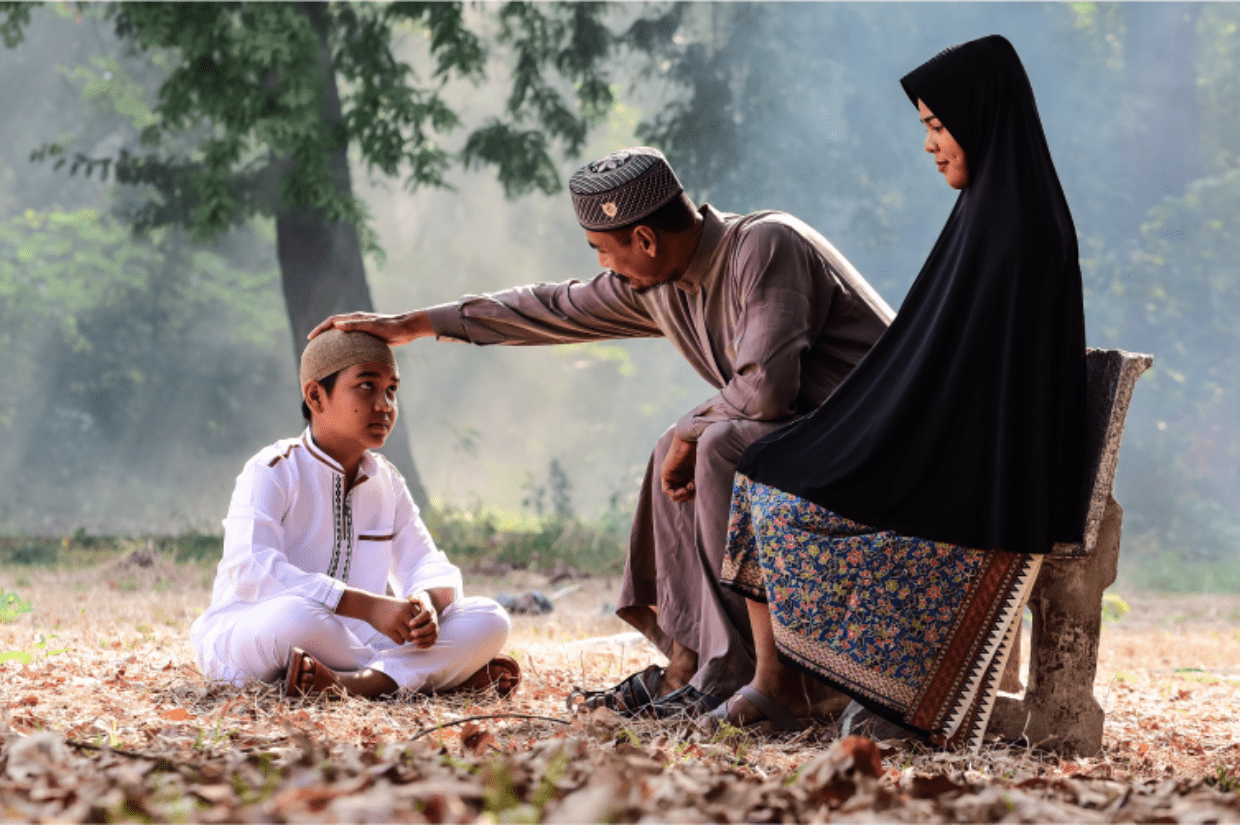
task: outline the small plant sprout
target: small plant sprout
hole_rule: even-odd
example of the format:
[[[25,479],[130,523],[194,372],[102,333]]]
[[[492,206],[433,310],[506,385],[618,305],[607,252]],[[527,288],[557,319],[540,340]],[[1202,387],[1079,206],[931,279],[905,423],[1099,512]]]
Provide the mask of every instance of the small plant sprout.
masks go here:
[[[1122,598],[1116,594],[1110,593],[1105,593],[1102,598],[1102,615],[1104,622],[1117,622],[1131,610],[1130,605]]]
[[[0,624],[15,621],[19,616],[33,612],[32,603],[28,600],[24,600],[15,592],[9,593],[0,587]]]
[[[38,641],[26,650],[0,652],[0,664],[9,661],[16,661],[23,665],[32,663],[37,656],[47,657],[67,652],[70,647],[52,649],[48,649],[49,642],[59,637],[54,635],[49,637],[38,633]]]
[[[558,782],[566,774],[569,764],[569,757],[566,751],[560,750],[552,759],[531,798],[531,803],[537,810],[538,816],[536,821],[542,821],[545,808],[548,803],[556,797]]]

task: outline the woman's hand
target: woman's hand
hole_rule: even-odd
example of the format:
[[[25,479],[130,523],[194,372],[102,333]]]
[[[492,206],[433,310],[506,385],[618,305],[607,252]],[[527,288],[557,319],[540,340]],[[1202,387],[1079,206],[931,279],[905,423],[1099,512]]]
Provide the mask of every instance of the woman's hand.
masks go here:
[[[309,333],[308,338],[312,339],[332,327],[346,331],[361,331],[369,333],[383,340],[391,346],[406,344],[419,338],[434,336],[426,311],[416,310],[408,313],[391,315],[363,312],[357,312],[334,315],[324,320]]]

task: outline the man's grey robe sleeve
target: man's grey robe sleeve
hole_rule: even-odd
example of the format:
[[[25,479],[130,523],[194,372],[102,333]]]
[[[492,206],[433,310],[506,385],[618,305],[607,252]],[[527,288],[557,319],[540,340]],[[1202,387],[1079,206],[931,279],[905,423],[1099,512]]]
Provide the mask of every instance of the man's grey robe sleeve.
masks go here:
[[[733,376],[718,393],[680,419],[675,432],[683,441],[696,441],[711,423],[732,420],[767,421],[791,420],[797,412],[797,401],[801,388],[802,358],[814,345],[829,314],[834,293],[834,276],[819,252],[784,225],[762,224],[750,228],[734,253],[741,298]]]
[[[474,344],[543,345],[586,342],[614,338],[657,337],[663,334],[632,289],[617,275],[607,270],[586,283],[575,280],[559,283],[540,283],[478,296],[466,296],[458,302],[436,306],[427,310],[430,323],[439,339],[466,341]]]

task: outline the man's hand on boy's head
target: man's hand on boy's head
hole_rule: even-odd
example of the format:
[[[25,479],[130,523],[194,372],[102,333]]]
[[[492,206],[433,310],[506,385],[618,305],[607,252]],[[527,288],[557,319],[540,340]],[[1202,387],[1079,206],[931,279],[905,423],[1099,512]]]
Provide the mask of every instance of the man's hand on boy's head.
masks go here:
[[[356,312],[334,315],[324,320],[308,334],[309,340],[333,327],[346,331],[360,331],[369,333],[383,340],[391,346],[403,345],[419,338],[433,336],[434,332],[426,312],[417,310],[406,313],[391,315],[366,312]]]
[[[410,642],[423,649],[431,647],[437,641],[439,626],[439,619],[438,612],[433,605],[431,595],[425,591],[418,591],[408,597],[408,602],[415,612],[409,627],[411,635]]]

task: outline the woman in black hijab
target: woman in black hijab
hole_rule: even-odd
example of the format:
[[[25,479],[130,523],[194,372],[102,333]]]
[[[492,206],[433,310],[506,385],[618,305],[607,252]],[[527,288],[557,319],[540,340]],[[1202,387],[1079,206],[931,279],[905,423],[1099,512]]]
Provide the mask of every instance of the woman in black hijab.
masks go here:
[[[714,714],[738,723],[765,716],[777,727],[796,727],[797,719],[780,711],[806,711],[799,672],[806,672],[842,691],[880,717],[953,746],[980,742],[1007,654],[1042,556],[1058,541],[1079,539],[1085,348],[1081,281],[1075,232],[1022,64],[1008,40],[995,35],[948,48],[900,81],[927,128],[926,147],[951,186],[961,191],[954,209],[891,327],[827,402],[805,419],[750,446],[738,468],[722,583],[748,597],[759,661],[755,681]]]

